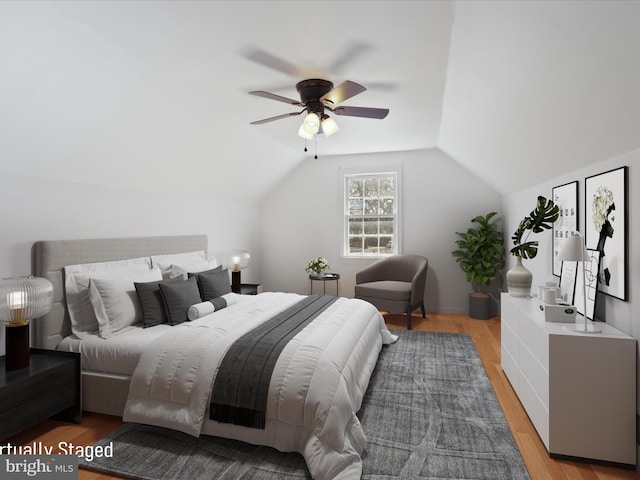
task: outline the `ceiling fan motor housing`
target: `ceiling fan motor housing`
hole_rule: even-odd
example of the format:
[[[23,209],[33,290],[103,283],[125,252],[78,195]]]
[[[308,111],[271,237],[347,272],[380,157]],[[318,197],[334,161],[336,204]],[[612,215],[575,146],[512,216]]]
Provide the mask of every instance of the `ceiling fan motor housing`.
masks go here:
[[[327,80],[319,79],[308,79],[300,82],[295,86],[300,95],[302,104],[307,105],[307,110],[317,112],[316,108],[320,107],[321,111],[323,106],[319,99],[333,89],[333,83]]]

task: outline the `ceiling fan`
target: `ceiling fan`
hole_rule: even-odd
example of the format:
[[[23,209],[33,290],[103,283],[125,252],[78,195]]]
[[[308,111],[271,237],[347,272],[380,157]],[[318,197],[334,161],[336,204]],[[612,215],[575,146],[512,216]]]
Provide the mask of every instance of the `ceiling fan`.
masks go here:
[[[390,109],[348,106],[340,106],[341,103],[367,90],[360,84],[348,80],[335,87],[331,81],[313,78],[300,81],[296,86],[301,100],[295,100],[265,91],[251,91],[250,94],[301,107],[300,111],[288,113],[252,122],[255,125],[262,124],[308,112],[298,132],[301,137],[311,139],[317,134],[323,134],[328,137],[339,130],[337,123],[325,111],[329,111],[337,115],[379,119],[385,119]]]

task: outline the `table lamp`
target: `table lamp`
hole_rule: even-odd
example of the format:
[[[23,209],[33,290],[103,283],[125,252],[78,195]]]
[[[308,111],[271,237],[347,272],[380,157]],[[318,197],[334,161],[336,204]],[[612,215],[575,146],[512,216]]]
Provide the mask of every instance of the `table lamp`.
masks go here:
[[[588,255],[582,235],[576,230],[572,235],[566,238],[564,243],[558,254],[558,260],[565,261],[573,261],[582,263],[582,287],[584,327],[573,327],[570,329],[582,333],[601,333],[603,330],[588,325],[586,301],[586,278],[585,265]]]
[[[232,280],[232,292],[237,293],[241,293],[241,270],[248,266],[250,259],[250,254],[245,250],[232,250],[225,255],[224,265],[231,270]]]
[[[29,277],[13,277],[0,279],[0,322],[5,323],[5,350],[6,354],[5,365],[6,370],[18,370],[29,367],[29,350],[30,346],[29,321],[42,316],[50,310],[53,302],[53,286],[49,280],[39,277],[27,276]]]

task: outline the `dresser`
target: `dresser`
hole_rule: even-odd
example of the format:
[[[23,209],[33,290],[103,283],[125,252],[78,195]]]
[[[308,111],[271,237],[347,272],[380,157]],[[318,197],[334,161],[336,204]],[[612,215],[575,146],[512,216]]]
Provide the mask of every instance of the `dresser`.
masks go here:
[[[550,455],[554,457],[567,457],[628,465],[636,465],[636,339],[602,322],[596,324],[604,331],[599,334],[587,334],[570,331],[571,324],[545,322],[543,314],[536,309],[529,298],[512,297],[507,293],[501,293],[501,356],[502,368]],[[583,325],[583,316],[576,315],[577,326]]]

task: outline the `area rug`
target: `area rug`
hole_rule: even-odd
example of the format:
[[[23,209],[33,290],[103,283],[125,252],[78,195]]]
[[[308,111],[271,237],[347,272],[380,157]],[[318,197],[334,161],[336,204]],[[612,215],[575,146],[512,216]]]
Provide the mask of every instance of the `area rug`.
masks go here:
[[[513,480],[530,479],[470,336],[462,334],[410,331],[393,331],[401,337],[395,344],[384,346],[359,414],[368,442],[363,458],[363,479],[404,479]],[[92,462],[80,461],[80,467],[135,479],[153,480],[194,479],[246,480],[311,479],[301,455],[214,437],[195,437],[165,429],[135,424],[126,424],[95,445],[114,445],[114,458],[95,458]]]

